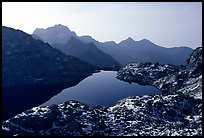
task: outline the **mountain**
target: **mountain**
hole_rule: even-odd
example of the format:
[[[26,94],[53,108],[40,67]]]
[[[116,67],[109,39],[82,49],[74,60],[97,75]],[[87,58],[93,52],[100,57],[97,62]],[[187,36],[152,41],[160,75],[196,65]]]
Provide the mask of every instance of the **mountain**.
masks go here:
[[[141,81],[146,84],[151,84],[165,92],[161,95],[155,95],[133,96],[121,100],[113,106],[109,107],[99,107],[101,106],[91,107],[73,100],[57,105],[44,106],[38,107],[34,107],[3,122],[2,125],[3,135],[26,136],[42,136],[46,135],[48,136],[52,135],[59,136],[202,136],[202,55],[202,48],[198,48],[193,51],[188,60],[187,65],[178,67],[170,65],[164,65],[149,63],[130,64],[121,69],[118,73],[118,78],[126,81],[135,82]],[[172,86],[175,86],[175,92],[171,91]]]
[[[74,56],[91,64],[100,68],[106,69],[105,68],[115,69],[119,69],[121,66],[120,64],[116,62],[113,58],[100,50],[99,50],[95,44],[91,42],[92,43],[83,43],[83,42],[79,40],[74,37],[71,37],[69,41],[64,45],[56,44],[53,45],[53,47],[57,48],[68,55],[70,55]]]
[[[32,36],[37,39],[39,38],[40,39],[46,42],[47,42],[53,47],[59,50],[68,55],[70,55],[74,56],[78,58],[102,69],[106,69],[117,70],[122,66],[109,55],[105,53],[99,49],[97,47],[94,43],[84,43],[82,39],[82,42],[77,35],[69,30],[68,28],[62,25],[55,25],[55,26],[47,28],[48,29],[37,29],[33,32]]]
[[[129,48],[133,46],[134,46],[136,41],[134,40],[130,37],[127,38],[127,39],[120,42],[119,45],[119,46],[123,46],[127,48]]]
[[[41,39],[45,42],[49,43],[51,45],[57,43],[62,44],[66,44],[67,42],[71,37],[72,36],[77,37],[75,32],[71,31],[70,30],[69,28],[60,24],[58,24],[52,27],[49,27],[45,29],[41,28],[38,28],[34,30],[33,35],[34,37],[39,36],[37,37]]]
[[[15,113],[15,111],[19,113],[29,107],[38,105],[48,100],[54,95],[58,93],[61,89],[65,87],[69,87],[75,85],[85,78],[90,75],[94,72],[96,68],[86,62],[80,60],[72,56],[68,56],[56,49],[51,47],[48,43],[45,43],[39,40],[34,39],[31,35],[27,34],[22,31],[2,26],[2,81],[3,107],[4,115],[8,115],[11,113]]]
[[[183,47],[167,48],[159,46],[146,39],[141,40],[139,41],[135,41],[132,39],[128,38],[128,39],[123,41],[118,44],[121,49],[125,50],[127,54],[134,58],[134,62],[143,62],[141,63],[150,62],[154,62],[154,63],[158,62],[161,64],[183,65],[187,64],[186,63],[186,60],[192,52],[193,51],[192,49],[187,47]]]
[[[87,43],[93,42],[93,43],[97,45],[97,43],[101,43],[90,36],[86,35],[83,36],[80,36],[79,38],[82,42]]]
[[[134,62],[133,58],[132,57],[128,55],[126,51],[121,49],[114,41],[107,41],[103,43],[98,41],[94,39],[90,36],[81,36],[80,39],[82,41],[85,43],[88,43],[93,42],[99,49],[105,53],[109,54],[114,59],[121,64],[124,65],[130,62]]]
[[[143,62],[141,63],[150,62],[154,62],[154,63],[158,62],[161,64],[183,65],[187,64],[186,63],[186,60],[189,56],[192,53],[193,49],[186,47],[181,47],[167,48],[159,46],[150,41],[146,39],[143,39],[139,41],[136,41],[131,38],[130,37],[125,40],[124,40],[117,44],[113,41],[108,42],[108,41],[103,43],[97,41],[89,36],[81,36],[80,38],[84,41],[91,42],[95,43],[100,50],[112,56],[115,60],[119,62],[120,64],[125,65],[132,62]]]
[[[140,62],[144,63],[147,62],[151,62],[155,63],[158,62],[161,64],[183,65],[187,64],[186,63],[186,60],[190,55],[192,53],[193,49],[186,47],[181,47],[167,48],[160,46],[157,45],[150,41],[146,39],[143,39],[139,41],[136,41],[129,37],[125,40],[124,40],[117,44],[114,41],[100,42],[96,40],[90,36],[87,35],[83,36],[77,36],[75,32],[70,31],[67,27],[59,24],[52,27],[50,27],[46,29],[39,29],[41,28],[36,29],[33,33],[33,37],[37,38],[38,37],[42,40],[49,43],[52,46],[56,48],[61,50],[63,53],[63,50],[68,51],[62,46],[58,44],[66,45],[66,44],[71,38],[72,37],[76,37],[74,38],[78,39],[84,43],[89,43],[91,42],[95,44],[99,50],[103,52],[104,54],[109,55],[109,58],[113,58],[111,60],[116,62],[122,65],[124,65],[128,64],[132,62]],[[105,62],[105,59],[102,61]],[[85,60],[88,61],[90,60]]]
[[[77,77],[86,76],[94,71],[94,67],[89,64],[78,59],[72,56],[68,56],[56,49],[51,47],[50,45],[41,41],[33,39],[31,36],[19,30],[15,30],[11,28],[2,27],[2,68],[3,74],[2,75],[3,86],[21,85],[26,84],[55,84],[70,81],[70,79],[76,79]],[[75,72],[76,73],[80,76],[76,76]]]

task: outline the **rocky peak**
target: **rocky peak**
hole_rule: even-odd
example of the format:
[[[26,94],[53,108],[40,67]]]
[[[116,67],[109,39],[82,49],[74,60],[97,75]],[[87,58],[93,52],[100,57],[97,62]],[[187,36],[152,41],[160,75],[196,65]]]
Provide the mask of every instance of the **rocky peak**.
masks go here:
[[[69,28],[63,25],[59,24],[55,25],[51,27],[49,27],[45,29],[40,28],[39,30],[39,28],[35,29],[35,32],[34,30],[33,35],[35,35],[42,39],[44,42],[48,42],[51,45],[58,43],[59,44],[66,44],[66,43],[72,36],[77,37],[75,32],[70,30]]]
[[[130,42],[135,40],[130,37],[129,37],[124,41],[129,41]]]
[[[56,26],[55,24],[53,28],[60,28],[69,30],[70,29],[66,26],[61,24],[56,24]]]

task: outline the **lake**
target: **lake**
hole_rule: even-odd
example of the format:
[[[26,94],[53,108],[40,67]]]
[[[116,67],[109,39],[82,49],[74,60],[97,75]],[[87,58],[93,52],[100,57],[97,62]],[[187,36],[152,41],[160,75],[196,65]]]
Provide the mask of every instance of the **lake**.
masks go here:
[[[152,86],[143,86],[136,83],[131,83],[131,84],[120,80],[116,78],[118,72],[114,71],[102,71],[98,73],[95,73],[91,76],[88,77],[75,86],[61,90],[63,91],[53,97],[48,101],[42,104],[43,105],[59,104],[65,102],[69,100],[76,100],[91,106],[101,105],[102,106],[110,106],[114,105],[118,101],[124,98],[131,96],[141,96],[147,94],[161,94],[160,90]]]

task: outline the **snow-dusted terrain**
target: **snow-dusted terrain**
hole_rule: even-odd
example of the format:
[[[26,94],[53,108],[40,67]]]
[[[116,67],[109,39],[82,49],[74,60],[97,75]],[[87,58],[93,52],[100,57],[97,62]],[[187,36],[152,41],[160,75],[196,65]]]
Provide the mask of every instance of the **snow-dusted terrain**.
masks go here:
[[[152,85],[163,91],[163,93],[169,93],[182,92],[191,96],[202,99],[202,47],[198,47],[200,48],[195,49],[193,53],[191,54],[189,59],[187,61],[187,65],[185,66],[181,66],[163,65],[150,63],[141,64],[143,63],[132,63],[122,68],[118,71],[117,78],[128,82],[134,82],[145,85]]]
[[[98,106],[94,108],[73,100],[57,105],[38,107],[34,107],[3,122],[2,126],[3,134],[6,135],[13,135],[17,136],[24,135],[51,135],[64,136],[62,135],[71,136],[91,136],[95,135],[112,136],[140,136],[138,135],[147,136],[198,136],[202,135],[202,57],[202,48],[197,48],[191,55],[186,66],[177,67],[169,65],[162,65],[149,63],[143,64],[133,63],[135,64],[130,64],[123,68],[118,72],[118,78],[130,82],[141,82],[142,84],[153,85],[162,90],[164,94],[160,95],[153,95],[135,96],[129,97],[119,101],[114,106],[105,108]]]
[[[107,108],[97,107],[93,108],[76,101],[69,101],[65,103],[57,105],[42,107],[35,107],[20,114],[4,122],[3,123],[2,128],[6,133],[14,135],[66,135],[70,136],[75,135],[106,135],[110,136],[135,135],[165,136],[182,135],[202,135],[202,112],[201,114],[202,106],[201,101],[180,93],[163,96],[159,95],[151,96],[146,95],[144,96],[136,96],[127,98],[120,101],[114,106]]]

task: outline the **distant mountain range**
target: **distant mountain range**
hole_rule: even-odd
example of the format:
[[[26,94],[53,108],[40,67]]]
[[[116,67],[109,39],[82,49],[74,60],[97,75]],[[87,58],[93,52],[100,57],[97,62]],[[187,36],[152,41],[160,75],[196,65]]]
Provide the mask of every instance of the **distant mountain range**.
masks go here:
[[[165,64],[141,63],[132,63],[120,69],[117,77],[125,81],[132,82],[142,82],[145,84],[155,86],[164,92],[162,95],[154,95],[132,96],[123,99],[117,102],[114,106],[104,107],[98,106],[92,107],[75,100],[71,100],[55,105],[33,107],[2,122],[2,134],[5,136],[82,136],[202,136],[202,80],[202,48],[200,47],[195,49],[189,58],[186,66],[174,66]]]
[[[100,42],[96,40],[90,36],[77,36],[75,32],[71,31],[68,27],[59,24],[52,27],[45,29],[40,29],[38,28],[33,32],[32,36],[37,39],[43,40],[44,42],[48,42],[51,46],[56,48],[69,55],[72,55],[93,65],[96,65],[100,67],[108,67],[112,66],[125,65],[131,62],[151,62],[155,63],[158,62],[162,64],[182,65],[186,65],[186,60],[194,50],[188,47],[181,47],[167,48],[157,45],[150,41],[146,39],[140,40],[141,41],[136,41],[129,37],[125,40],[124,40],[117,44],[114,41]]]
[[[84,43],[78,39],[72,36],[71,37],[65,45],[61,44],[53,44],[52,46],[60,50],[65,53],[65,54],[74,56],[91,64],[100,68],[105,69],[119,69],[121,66],[118,62],[114,60],[111,56],[98,49],[96,45],[95,44],[91,42],[92,43]]]
[[[60,25],[55,25],[54,27],[50,27],[46,29],[37,29],[34,31],[32,36],[37,39],[43,40],[44,42],[48,42],[51,46],[59,50],[68,55],[71,55],[76,57],[93,65],[98,67],[102,69],[111,69],[111,70],[115,69],[119,69],[121,66],[121,64],[120,64],[116,61],[109,55],[105,53],[99,49],[97,47],[94,43],[90,42],[91,43],[86,43],[82,42],[76,34],[77,33],[72,32],[65,26],[58,24]]]

